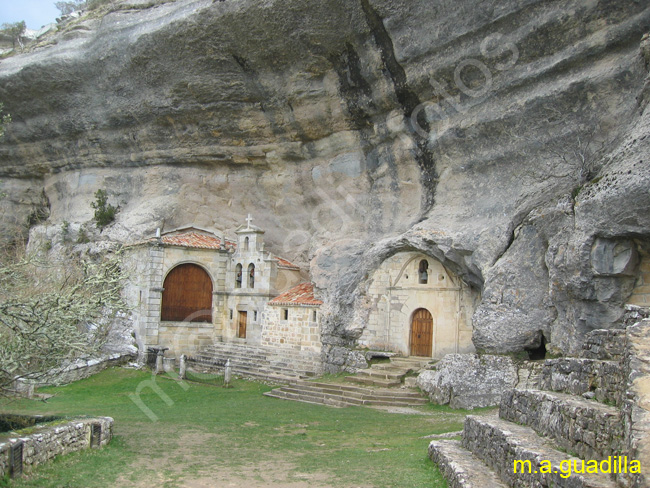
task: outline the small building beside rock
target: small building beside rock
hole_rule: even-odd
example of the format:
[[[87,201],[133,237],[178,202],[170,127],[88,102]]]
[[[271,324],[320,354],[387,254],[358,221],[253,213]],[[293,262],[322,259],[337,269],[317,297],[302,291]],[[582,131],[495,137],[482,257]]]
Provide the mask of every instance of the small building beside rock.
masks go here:
[[[400,252],[386,259],[371,277],[368,293],[371,309],[367,326],[359,340],[360,345],[373,349],[391,351],[403,356],[418,356],[440,358],[447,354],[475,352],[472,342],[472,317],[479,295],[477,291],[467,285],[457,276],[443,266],[438,260],[418,252]]]

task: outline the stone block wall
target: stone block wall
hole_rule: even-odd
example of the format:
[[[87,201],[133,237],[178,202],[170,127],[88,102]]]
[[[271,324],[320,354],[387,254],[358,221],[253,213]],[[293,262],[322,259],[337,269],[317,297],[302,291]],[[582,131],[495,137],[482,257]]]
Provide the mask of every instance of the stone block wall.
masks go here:
[[[39,386],[54,385],[63,385],[89,377],[109,367],[118,366],[124,364],[129,361],[135,359],[135,355],[115,353],[106,357],[83,360],[79,360],[63,368],[51,371],[47,376],[41,378],[36,382]]]
[[[59,455],[77,451],[91,447],[101,447],[107,445],[112,437],[113,419],[109,417],[98,417],[74,420],[58,425],[37,427],[34,433],[16,438],[11,438],[7,441],[0,444],[0,477],[4,476],[9,473],[11,447],[19,442],[23,442],[23,471],[28,472],[34,467],[50,460]],[[93,425],[101,425],[101,433],[96,444],[91,445],[91,438]]]
[[[190,322],[161,322],[158,330],[159,344],[170,349],[164,355],[179,358],[181,354],[194,354],[202,348],[206,347],[214,342],[214,327],[212,323]]]
[[[568,452],[576,453],[580,458],[602,460],[609,456],[620,455],[624,448],[623,427],[618,413],[613,413],[611,407],[595,402],[585,403],[579,398],[568,395],[551,394],[535,390],[513,389],[503,393],[499,414],[500,418],[531,427],[539,434],[553,439],[557,444]]]
[[[585,358],[616,361],[620,361],[624,355],[626,339],[626,329],[600,329],[589,332],[586,336],[581,353],[581,357]]]
[[[623,364],[626,381],[625,388],[625,396],[622,406],[623,421],[628,458],[640,460],[642,468],[642,473],[622,480],[625,487],[640,488],[650,486],[650,476],[647,471],[650,463],[650,319],[646,319],[627,329],[627,349]]]
[[[583,358],[560,358],[546,361],[539,377],[539,389],[566,393],[574,395],[582,395],[588,392],[593,392],[596,400],[601,402],[619,405],[621,401],[621,393],[624,389],[623,369],[618,362],[612,362]]]
[[[318,308],[313,306],[295,306],[267,305],[264,312],[262,336],[262,345],[283,348],[292,348],[320,353],[322,346],[320,332]],[[288,310],[288,319],[284,319],[284,310]],[[316,312],[316,320],[313,319]]]

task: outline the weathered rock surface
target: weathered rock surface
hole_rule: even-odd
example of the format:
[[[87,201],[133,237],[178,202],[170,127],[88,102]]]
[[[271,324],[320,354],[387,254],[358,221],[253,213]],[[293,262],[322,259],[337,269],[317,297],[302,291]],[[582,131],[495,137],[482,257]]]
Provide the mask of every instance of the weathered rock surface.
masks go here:
[[[268,246],[305,266],[326,300],[323,336],[332,366],[351,369],[359,358],[344,351],[359,337],[367,312],[363,305],[367,277],[388,255],[413,248],[432,255],[484,294],[474,320],[476,348],[488,352],[511,352],[546,344],[556,352],[573,353],[589,330],[617,326],[639,270],[634,256],[650,250],[650,207],[648,41],[640,42],[650,19],[650,6],[634,0],[607,2],[511,0],[485,2],[346,0],[178,0],[171,2],[121,4],[69,21],[48,44],[0,61],[0,99],[14,120],[0,144],[1,208],[4,234],[49,207],[48,227],[58,233],[66,220],[74,230],[91,220],[93,193],[103,187],[121,208],[116,222],[98,237],[109,240],[137,239],[156,230],[190,224],[232,231],[249,211],[266,230]]]
[[[512,358],[505,356],[465,354],[454,354],[446,356],[435,365],[435,369],[422,372],[417,379],[417,386],[429,395],[431,402],[439,404],[448,404],[453,408],[471,408],[498,405],[504,392],[516,386],[519,378],[518,371],[518,366]]]

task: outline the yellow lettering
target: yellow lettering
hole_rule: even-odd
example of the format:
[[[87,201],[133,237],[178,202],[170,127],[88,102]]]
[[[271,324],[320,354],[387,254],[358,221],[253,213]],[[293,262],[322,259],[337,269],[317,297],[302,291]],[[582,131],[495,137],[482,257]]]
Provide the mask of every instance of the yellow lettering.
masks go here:
[[[560,476],[563,478],[567,478],[570,476],[571,472],[571,461],[569,460],[564,460],[560,462],[560,464],[559,469],[561,473]]]
[[[514,460],[513,471],[513,473],[517,474],[517,467],[520,466],[521,468],[521,473],[531,473],[532,466],[530,460]],[[524,470],[527,469],[527,471]]]
[[[640,461],[636,460],[632,460],[630,463],[630,473],[640,473],[641,471],[641,465]]]
[[[603,473],[611,474],[611,456],[609,456],[607,460],[602,460],[600,463],[600,472]]]
[[[585,469],[585,461],[583,460],[577,461],[579,460],[574,460],[573,463],[573,472],[576,473],[583,474]],[[579,464],[580,466],[580,471],[578,468]]]
[[[550,461],[548,460],[542,460],[540,463],[540,468],[539,472],[542,473],[552,473],[552,465]]]
[[[598,473],[598,462],[595,460],[589,460],[587,463],[587,473],[594,474]]]

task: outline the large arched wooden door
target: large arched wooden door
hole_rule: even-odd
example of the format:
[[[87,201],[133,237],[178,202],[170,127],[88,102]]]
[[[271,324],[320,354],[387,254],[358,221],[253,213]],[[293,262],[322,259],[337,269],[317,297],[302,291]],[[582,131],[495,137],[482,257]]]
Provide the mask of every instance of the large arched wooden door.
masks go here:
[[[189,263],[179,265],[170,271],[164,281],[162,297],[161,320],[169,321],[212,322],[212,282],[210,277],[204,269],[197,265]]]
[[[414,356],[432,357],[433,328],[433,319],[431,313],[424,308],[420,308],[413,313],[411,323],[410,346],[410,354]]]

